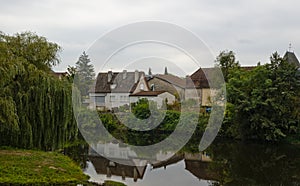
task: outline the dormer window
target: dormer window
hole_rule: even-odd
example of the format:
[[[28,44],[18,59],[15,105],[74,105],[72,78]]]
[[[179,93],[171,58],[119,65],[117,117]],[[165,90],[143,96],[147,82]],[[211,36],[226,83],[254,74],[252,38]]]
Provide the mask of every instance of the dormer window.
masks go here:
[[[151,91],[154,91],[155,89],[155,85],[153,84],[152,83],[150,87]]]
[[[144,90],[144,84],[142,82],[140,85],[140,90]]]
[[[111,84],[110,87],[111,89],[115,89],[116,88],[116,84]]]

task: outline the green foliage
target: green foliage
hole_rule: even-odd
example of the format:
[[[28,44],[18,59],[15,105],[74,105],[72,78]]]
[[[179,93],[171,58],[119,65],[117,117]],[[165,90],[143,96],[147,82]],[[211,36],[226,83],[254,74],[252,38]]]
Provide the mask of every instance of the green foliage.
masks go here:
[[[69,79],[71,83],[73,83],[75,75],[76,75],[76,70],[77,72],[76,67],[72,66],[69,65],[67,68],[68,75],[68,79]]]
[[[287,62],[276,53],[274,53],[271,58],[271,63],[261,66],[256,67],[253,71],[247,71],[237,70],[231,73],[231,77],[227,84],[227,101],[228,101],[225,120],[222,130],[223,134],[236,138],[251,139],[256,139],[270,141],[277,141],[285,139],[288,136],[299,132],[299,96],[300,92],[299,77],[295,76],[298,68]]]
[[[150,106],[148,99],[144,98],[140,99],[139,100],[139,101],[135,103],[132,103],[132,112],[137,118],[142,119],[146,119],[150,117],[151,113],[149,108]]]
[[[238,61],[236,61],[235,54],[233,51],[222,51],[218,56],[216,60],[216,65],[221,68],[224,78],[225,82],[229,82],[228,81],[230,77],[230,71],[234,70],[239,67],[240,67],[240,65]]]
[[[184,135],[188,132],[194,132],[195,137],[202,135],[208,122],[208,116],[201,116],[198,118],[198,113],[189,112],[181,113],[177,111],[172,111],[168,110],[162,119],[163,111],[159,111],[153,116],[153,120],[145,121],[136,121],[135,116],[129,115],[124,115],[121,123],[118,119],[121,115],[115,116],[119,113],[114,114],[112,113],[103,113],[99,112],[99,116],[103,124],[108,131],[116,138],[132,145],[136,145],[141,146],[154,144],[159,142],[163,140],[171,134],[172,134],[176,128],[177,132]],[[84,126],[91,131],[96,131],[94,132],[100,134],[100,131],[97,131],[97,125],[91,124]],[[196,130],[192,125],[192,123],[198,123]],[[101,137],[97,139],[94,139],[94,141],[101,141]],[[146,131],[138,131],[142,129]],[[128,126],[129,123],[130,128],[126,126]],[[179,121],[181,122],[179,126]],[[125,122],[127,125],[124,125]],[[176,141],[173,142],[176,144]]]
[[[9,57],[8,60],[13,59],[14,56],[18,60],[26,61],[33,65],[40,70],[49,71],[52,66],[59,64],[59,59],[58,52],[60,51],[60,47],[55,43],[50,42],[44,37],[42,37],[30,32],[24,32],[24,33],[13,35],[15,36],[10,36],[2,34],[0,40],[3,45],[6,45],[6,54],[10,56],[4,56]]]
[[[50,73],[50,67],[58,63],[56,53],[59,48],[56,44],[50,43],[44,38],[35,35],[31,33],[25,33],[12,36],[0,35],[0,57],[0,71],[1,75],[0,86],[0,102],[1,109],[0,118],[0,145],[7,145],[25,148],[37,148],[47,150],[61,148],[66,142],[77,138],[78,130],[73,114],[72,105],[72,85],[66,80],[59,80]]]
[[[88,56],[84,51],[82,55],[81,55],[76,63],[76,74],[75,78],[76,84],[79,88],[82,96],[84,96],[88,95],[88,92],[90,88],[94,81],[93,81],[95,78],[95,74],[93,65],[89,63],[91,62]],[[74,69],[70,69],[71,73],[73,73]]]

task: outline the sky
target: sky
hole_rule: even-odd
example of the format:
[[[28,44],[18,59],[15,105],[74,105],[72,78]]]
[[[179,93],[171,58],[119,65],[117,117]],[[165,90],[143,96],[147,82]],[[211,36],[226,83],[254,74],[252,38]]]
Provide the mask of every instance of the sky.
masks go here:
[[[65,71],[68,65],[74,65],[83,51],[89,51],[89,48],[94,45],[99,38],[117,28],[129,24],[146,21],[157,21],[169,23],[180,26],[196,35],[207,47],[214,58],[223,50],[233,50],[240,64],[244,66],[252,66],[257,64],[257,62],[266,63],[273,52],[278,51],[282,56],[289,48],[289,43],[293,44],[291,50],[295,52],[297,56],[300,56],[300,13],[299,9],[300,5],[300,1],[294,0],[272,0],[267,1],[257,0],[208,0],[166,0],[162,1],[158,0],[145,1],[137,0],[91,0],[87,1],[65,0],[13,0],[7,1],[1,0],[0,15],[1,31],[7,34],[19,33],[25,31],[31,31],[41,36],[47,37],[49,41],[57,43],[64,49],[60,52],[61,63],[53,69],[57,71]],[[116,71],[125,68],[112,65],[96,69],[103,71],[110,69]],[[150,50],[148,45],[134,51]],[[161,70],[155,69],[154,73],[163,73],[164,69],[160,66]],[[194,68],[187,68],[186,73],[191,73]],[[156,62],[162,66],[164,62]],[[146,68],[151,65],[143,65]],[[213,61],[208,62],[213,65]],[[97,63],[93,64],[98,67]]]

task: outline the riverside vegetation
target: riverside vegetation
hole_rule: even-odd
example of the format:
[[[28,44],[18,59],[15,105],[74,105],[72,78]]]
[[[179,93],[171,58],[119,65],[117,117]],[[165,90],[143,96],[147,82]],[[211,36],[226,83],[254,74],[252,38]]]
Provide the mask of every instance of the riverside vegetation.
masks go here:
[[[67,144],[82,140],[73,114],[72,103],[72,86],[73,76],[58,78],[53,76],[51,68],[60,63],[58,54],[61,49],[57,44],[50,42],[45,38],[29,32],[9,36],[0,32],[0,109],[0,146],[7,146],[24,149],[34,149],[46,151],[54,151],[64,148]],[[259,65],[252,70],[244,70],[235,59],[234,52],[222,52],[217,58],[216,63],[222,70],[225,78],[227,90],[227,102],[224,122],[218,136],[236,140],[258,140],[264,142],[279,142],[286,141],[296,143],[300,143],[300,80],[299,71],[296,66],[291,65],[276,53],[271,56],[269,64]],[[184,118],[189,124],[189,117],[198,113],[179,113],[180,104],[169,105],[162,124],[149,133],[130,130],[118,122],[113,113],[98,113],[105,127],[114,135],[126,142],[136,145],[146,145],[160,141],[170,134],[176,127],[179,118],[182,114]],[[136,117],[145,118],[149,117],[149,102],[142,100],[132,108]],[[198,124],[194,136],[199,136],[204,132],[209,115],[201,115],[195,119]],[[92,119],[83,125],[87,127],[96,127]],[[80,95],[87,90],[77,90],[78,104],[80,104]],[[82,175],[79,179],[88,179]],[[7,161],[3,158],[1,162]],[[130,121],[131,117],[126,119]]]
[[[71,144],[78,144],[82,139],[75,120],[72,107],[72,90],[73,76],[59,78],[55,77],[51,69],[55,65],[59,64],[59,53],[62,49],[55,43],[50,42],[45,38],[30,32],[27,32],[11,36],[0,32],[0,111],[0,146],[3,146],[0,150],[0,184],[45,185],[75,185],[79,183],[84,183],[84,185],[92,185],[87,182],[88,178],[82,171],[79,165],[75,164],[70,158],[59,153],[50,151],[57,151]],[[74,92],[79,94],[77,102],[80,103],[80,91],[74,87]],[[118,185],[118,183],[110,182],[105,185]],[[35,149],[33,150],[19,150],[21,149]]]

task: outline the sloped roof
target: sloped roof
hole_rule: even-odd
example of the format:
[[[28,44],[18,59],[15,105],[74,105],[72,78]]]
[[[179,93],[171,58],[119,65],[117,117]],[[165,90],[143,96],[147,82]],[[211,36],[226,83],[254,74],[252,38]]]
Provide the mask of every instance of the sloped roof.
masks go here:
[[[52,70],[51,71],[51,72],[54,76],[59,77],[64,76],[68,76],[68,73],[66,72],[56,72]]]
[[[284,56],[283,58],[286,60],[288,61],[286,62],[296,65],[298,67],[300,67],[300,64],[294,52],[291,52],[287,51]]]
[[[157,96],[167,91],[142,91],[134,94],[129,95],[131,96]]]
[[[209,80],[212,82],[219,82],[221,83],[225,80],[221,81],[223,77],[219,75],[222,73],[220,68],[216,67],[212,67],[210,68],[200,68],[191,75],[186,77],[186,88],[195,88],[199,89],[204,88],[210,88],[209,81]],[[256,67],[254,66],[241,66],[243,67],[239,67],[244,70],[249,71],[253,70]],[[214,86],[219,86],[219,85],[215,83]]]
[[[99,73],[96,80],[96,84],[93,90],[90,90],[90,92],[101,93],[108,93],[112,92],[121,93],[132,93],[136,85],[135,80],[135,72],[107,72],[105,73]],[[139,79],[143,73],[144,75],[144,72],[137,72],[139,73],[139,78],[138,76]],[[111,79],[109,82],[108,79],[109,73],[111,73]]]
[[[214,73],[214,69],[216,68],[200,68],[190,76],[187,77],[186,86],[188,88],[209,88],[209,83],[207,77],[208,76]]]
[[[179,77],[171,74],[160,74],[153,76],[159,79],[163,80],[173,85],[175,85],[182,88],[185,88],[186,83],[185,79]]]

